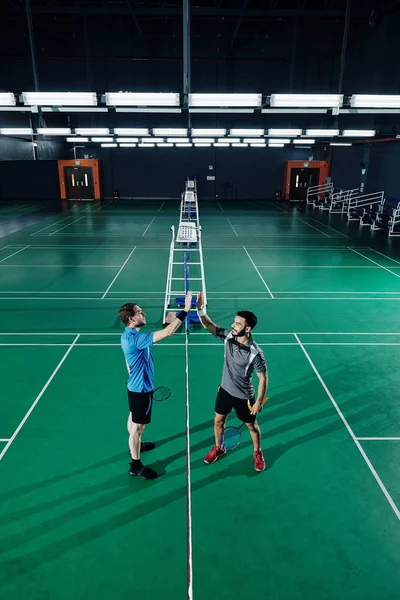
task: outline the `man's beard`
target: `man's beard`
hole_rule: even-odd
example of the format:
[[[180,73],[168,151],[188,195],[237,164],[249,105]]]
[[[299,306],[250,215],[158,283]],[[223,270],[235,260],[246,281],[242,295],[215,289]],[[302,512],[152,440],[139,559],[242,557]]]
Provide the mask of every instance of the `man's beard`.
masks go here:
[[[245,335],[246,333],[246,328],[243,328],[242,330],[236,333],[236,332],[232,335],[239,337],[241,337]]]

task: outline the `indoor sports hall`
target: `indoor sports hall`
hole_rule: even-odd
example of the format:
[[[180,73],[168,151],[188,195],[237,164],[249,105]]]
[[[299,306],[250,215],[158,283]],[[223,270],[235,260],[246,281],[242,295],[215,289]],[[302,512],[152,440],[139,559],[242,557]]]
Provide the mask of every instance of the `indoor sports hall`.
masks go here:
[[[29,0],[23,3],[5,2],[0,9],[0,382],[0,596],[12,600],[215,600],[266,598],[273,600],[398,600],[400,585],[400,379],[400,196],[397,173],[400,143],[400,100],[397,77],[399,6],[391,1],[333,0],[329,2],[183,0],[134,2],[113,0]],[[156,442],[156,449],[141,456],[159,475],[151,481],[129,476],[127,373],[121,346],[120,306],[135,301],[147,316],[146,332],[164,329],[170,315],[180,311],[186,291],[205,294],[207,314],[219,326],[230,329],[238,310],[253,310],[259,320],[252,336],[264,353],[268,368],[268,401],[258,416],[266,470],[255,472],[251,439],[245,427],[237,446],[211,465],[203,461],[213,444],[214,405],[224,362],[224,343],[202,328],[194,305],[178,332],[153,347],[156,386],[168,386],[172,396],[156,403],[142,439]],[[233,410],[227,425],[241,426]]]

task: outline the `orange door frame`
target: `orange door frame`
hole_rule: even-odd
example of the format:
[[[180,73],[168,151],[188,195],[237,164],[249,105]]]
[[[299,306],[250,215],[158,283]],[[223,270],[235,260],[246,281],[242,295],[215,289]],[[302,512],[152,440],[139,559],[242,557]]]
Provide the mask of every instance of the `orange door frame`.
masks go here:
[[[291,173],[292,168],[319,168],[319,178],[318,185],[322,185],[326,180],[330,173],[330,161],[314,161],[296,160],[286,161],[284,178],[283,199],[285,200],[289,200]]]
[[[60,189],[60,199],[67,199],[66,193],[65,174],[65,167],[75,167],[79,166],[86,167],[92,167],[93,171],[94,191],[95,200],[100,200],[101,198],[100,180],[99,173],[99,161],[94,159],[91,160],[87,159],[79,159],[75,160],[58,160],[58,170]]]

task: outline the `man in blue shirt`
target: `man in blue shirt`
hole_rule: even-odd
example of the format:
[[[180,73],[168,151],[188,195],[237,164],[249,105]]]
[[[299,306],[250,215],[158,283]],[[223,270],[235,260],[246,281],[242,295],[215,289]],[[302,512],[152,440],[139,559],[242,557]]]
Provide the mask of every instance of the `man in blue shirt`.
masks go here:
[[[127,303],[120,308],[119,315],[120,320],[125,324],[125,329],[121,337],[121,344],[129,375],[127,386],[128,390],[129,416],[128,420],[129,446],[132,459],[129,472],[133,476],[139,476],[145,479],[153,479],[157,477],[157,473],[152,469],[144,466],[140,459],[141,451],[154,449],[155,444],[148,442],[141,442],[141,437],[146,424],[151,422],[152,396],[154,384],[154,363],[150,348],[155,343],[167,338],[175,333],[185,319],[191,307],[192,293],[188,292],[185,299],[185,308],[162,330],[143,334],[140,330],[146,323],[146,315],[137,303]]]

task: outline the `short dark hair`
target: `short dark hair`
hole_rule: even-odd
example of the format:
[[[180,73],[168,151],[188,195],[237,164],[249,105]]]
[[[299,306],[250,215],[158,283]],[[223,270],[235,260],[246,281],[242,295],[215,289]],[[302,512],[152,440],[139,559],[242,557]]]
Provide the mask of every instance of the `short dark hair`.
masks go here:
[[[249,311],[237,311],[237,316],[244,318],[248,326],[252,329],[257,325],[257,318],[256,316],[253,312]]]
[[[137,303],[127,303],[122,306],[121,307],[119,311],[119,319],[126,325],[128,325],[129,321],[130,318],[133,317],[136,311]]]

